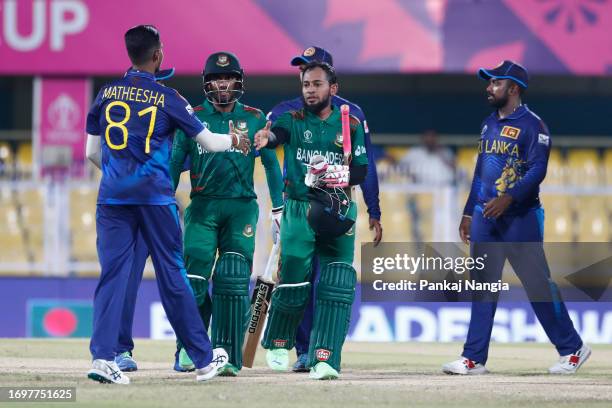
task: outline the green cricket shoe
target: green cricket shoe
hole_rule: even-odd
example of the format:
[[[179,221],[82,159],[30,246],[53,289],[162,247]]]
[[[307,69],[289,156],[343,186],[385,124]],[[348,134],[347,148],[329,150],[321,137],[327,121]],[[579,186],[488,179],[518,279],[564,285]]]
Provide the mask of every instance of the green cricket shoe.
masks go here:
[[[266,362],[268,367],[276,371],[287,371],[289,366],[289,359],[288,350],[280,348],[278,349],[271,349],[267,350],[266,357]]]
[[[228,363],[219,371],[218,376],[231,377],[236,377],[240,371],[237,367],[230,363]]]
[[[339,378],[339,373],[332,367],[328,364],[324,362],[318,362],[315,366],[311,368],[309,375],[309,379],[322,380],[331,380]]]
[[[179,353],[179,364],[182,369],[186,371],[191,371],[195,370],[195,366],[184,348],[181,348],[180,352]]]

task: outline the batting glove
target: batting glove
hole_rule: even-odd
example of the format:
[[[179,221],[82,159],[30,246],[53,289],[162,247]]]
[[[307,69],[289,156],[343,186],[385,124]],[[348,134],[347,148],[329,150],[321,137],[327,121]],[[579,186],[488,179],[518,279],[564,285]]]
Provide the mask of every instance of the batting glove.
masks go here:
[[[349,166],[343,165],[330,165],[326,167],[326,171],[322,178],[322,181],[325,187],[330,188],[343,188],[348,186],[349,184],[350,175]]]
[[[329,165],[328,164],[324,156],[320,155],[313,155],[310,160],[309,164],[307,165],[308,171],[305,177],[305,184],[309,187],[315,187],[320,184],[320,180],[325,174]]]

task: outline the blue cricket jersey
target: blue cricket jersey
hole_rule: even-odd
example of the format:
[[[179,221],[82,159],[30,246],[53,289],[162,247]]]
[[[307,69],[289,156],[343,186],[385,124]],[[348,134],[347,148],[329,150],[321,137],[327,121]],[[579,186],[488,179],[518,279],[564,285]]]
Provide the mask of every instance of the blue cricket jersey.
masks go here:
[[[332,97],[332,104],[338,107],[344,104],[349,105],[351,114],[361,121],[364,128],[366,152],[368,160],[368,169],[366,178],[360,186],[362,190],[370,218],[380,220],[381,214],[379,199],[379,186],[376,166],[371,145],[370,134],[365,115],[361,108],[357,105],[337,95]],[[302,97],[299,97],[294,99],[282,102],[277,105],[268,113],[267,118],[273,122],[277,120],[283,113],[294,110],[299,110],[304,107]]]
[[[175,203],[174,190],[169,171],[173,134],[176,128],[180,128],[190,137],[194,137],[204,129],[204,125],[196,118],[190,105],[176,90],[157,83],[153,74],[129,69],[123,78],[103,86],[92,105],[87,118],[87,133],[101,136],[101,156],[102,174],[97,203],[115,205],[125,204],[146,205],[166,205]]]
[[[529,110],[526,105],[520,105],[511,115],[501,120],[496,111],[487,118],[482,124],[478,157],[471,189],[464,211],[464,215],[472,215],[475,205],[483,205],[493,198],[505,194],[512,196],[513,202],[504,214],[521,214],[531,209],[540,207],[539,192],[539,186],[545,177],[551,145],[550,134],[546,125],[537,115]]]

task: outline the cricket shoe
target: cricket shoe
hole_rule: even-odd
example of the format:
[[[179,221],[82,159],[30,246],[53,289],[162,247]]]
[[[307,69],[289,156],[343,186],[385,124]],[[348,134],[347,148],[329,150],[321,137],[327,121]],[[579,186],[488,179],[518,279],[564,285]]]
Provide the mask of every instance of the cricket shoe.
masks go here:
[[[269,368],[276,371],[287,371],[289,366],[289,361],[288,350],[280,348],[276,349],[271,349],[267,350],[266,355],[266,362]]]
[[[196,369],[196,381],[205,381],[209,380],[218,375],[220,371],[228,362],[228,355],[226,351],[222,348],[214,348],[213,351],[213,357],[211,363],[206,366],[202,368]]]
[[[303,353],[298,356],[297,360],[293,366],[292,369],[293,372],[309,372],[309,370],[307,366],[308,360],[308,355],[307,353]]]
[[[181,348],[179,354],[178,359],[179,365],[182,371],[185,372],[189,372],[195,370],[195,366],[191,359],[184,348]]]
[[[236,377],[240,371],[239,368],[230,363],[228,363],[220,370],[218,375],[220,376],[229,377]]]
[[[131,352],[127,351],[119,354],[115,357],[115,361],[117,365],[122,372],[130,372],[137,371],[137,364],[133,358]]]
[[[331,380],[339,378],[339,373],[332,367],[328,363],[324,362],[319,362],[314,366],[310,370],[309,378],[317,380]]]
[[[454,374],[461,375],[476,375],[487,374],[488,372],[484,365],[469,359],[462,356],[460,359],[447,363],[443,365],[442,370],[444,373],[454,375]]]
[[[95,359],[92,363],[92,367],[87,374],[88,378],[101,383],[110,383],[126,385],[130,383],[129,378],[123,374],[114,360]]]
[[[189,357],[185,349],[181,348],[176,350],[175,355],[175,360],[173,369],[178,372],[190,372],[195,370],[195,366]]]
[[[575,352],[569,355],[561,356],[558,362],[549,368],[549,374],[573,374],[587,361],[590,356],[592,352],[591,348],[587,345],[583,344],[581,348]]]

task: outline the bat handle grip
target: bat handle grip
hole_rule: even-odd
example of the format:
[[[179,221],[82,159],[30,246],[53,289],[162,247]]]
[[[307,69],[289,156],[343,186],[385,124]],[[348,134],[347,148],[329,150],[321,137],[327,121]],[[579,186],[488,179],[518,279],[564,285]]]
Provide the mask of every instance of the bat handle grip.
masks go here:
[[[350,108],[348,104],[344,104],[340,106],[341,114],[341,118],[342,132],[343,142],[342,140],[343,148],[343,156],[345,165],[349,165],[351,158],[351,151],[350,126],[350,117],[349,119]]]

